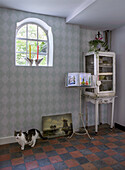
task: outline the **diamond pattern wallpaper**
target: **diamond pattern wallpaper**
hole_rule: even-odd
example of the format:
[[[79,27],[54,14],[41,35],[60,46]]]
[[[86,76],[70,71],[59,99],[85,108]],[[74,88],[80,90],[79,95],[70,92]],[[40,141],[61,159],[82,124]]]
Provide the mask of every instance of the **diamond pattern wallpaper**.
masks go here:
[[[79,110],[79,90],[74,88],[65,88],[64,77],[65,79],[65,73],[70,72],[74,72],[79,71],[79,61],[82,51],[87,52],[88,48],[88,41],[94,38],[96,31],[92,31],[81,28],[77,25],[66,24],[64,18],[61,18],[36,14],[0,8],[0,137],[13,136],[13,131],[23,129],[21,130],[26,130],[30,128],[38,128],[40,131],[42,128],[42,116],[68,113],[72,113],[73,127],[75,131],[79,126],[78,116]],[[29,67],[15,66],[15,39],[16,23],[28,17],[33,17],[38,18],[42,20],[52,27],[53,36],[54,40],[54,63],[53,67]],[[94,110],[91,105],[89,124],[94,124]]]

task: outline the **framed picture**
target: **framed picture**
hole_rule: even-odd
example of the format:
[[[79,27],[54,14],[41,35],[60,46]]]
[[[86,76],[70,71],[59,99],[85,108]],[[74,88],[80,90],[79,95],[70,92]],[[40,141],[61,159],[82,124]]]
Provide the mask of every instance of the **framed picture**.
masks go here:
[[[43,116],[42,119],[42,124],[43,136],[46,137],[50,138],[62,136],[69,136],[73,133],[72,122],[72,115],[71,113],[67,113],[65,114],[57,115],[47,116]]]

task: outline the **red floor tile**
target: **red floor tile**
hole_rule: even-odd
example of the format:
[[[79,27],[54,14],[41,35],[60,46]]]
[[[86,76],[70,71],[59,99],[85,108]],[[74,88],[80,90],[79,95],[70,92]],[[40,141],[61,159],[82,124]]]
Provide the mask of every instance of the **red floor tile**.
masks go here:
[[[71,160],[66,160],[65,162],[66,164],[69,168],[78,166],[79,164],[76,160],[70,159]]]
[[[112,137],[108,137],[107,140],[110,140],[108,141],[112,142],[119,141],[117,139]]]
[[[121,137],[125,138],[125,134],[124,132],[121,136]]]
[[[124,145],[122,146],[120,147],[124,149],[125,149],[125,145]]]
[[[80,139],[79,142],[82,143],[86,143],[90,140],[84,138],[83,136],[83,139]]]
[[[119,163],[124,166],[125,166],[125,161]]]
[[[26,169],[29,170],[40,167],[38,166],[38,162],[36,161],[31,161],[33,162],[29,162],[25,163]]]
[[[46,153],[37,153],[36,155],[35,153],[35,158],[38,160],[47,158],[47,157]]]
[[[113,170],[113,168],[109,167],[105,167],[103,168],[98,169],[100,170]]]
[[[34,147],[33,148],[38,148],[41,147],[41,143],[36,143]],[[32,147],[30,145],[31,149]]]
[[[82,144],[78,144],[80,145],[76,145],[75,148],[79,150],[85,149],[86,147]]]
[[[121,140],[119,141],[125,144],[125,139],[123,139]]]
[[[10,154],[3,154],[5,155],[0,155],[0,161],[3,161],[11,159],[10,158]]]
[[[15,146],[17,147],[13,147],[9,149],[10,151],[10,153],[19,152],[21,151],[21,147],[19,146]]]
[[[110,135],[114,137],[115,136],[117,136],[117,134],[115,133],[107,133]]]
[[[60,149],[56,149],[56,152],[59,154],[63,154],[69,152],[64,148],[58,148]]]
[[[95,161],[99,160],[100,158],[94,154],[92,154],[84,156],[90,161],[92,162]]]
[[[125,152],[121,153],[119,154],[125,157]]]
[[[4,144],[6,145],[0,145],[0,149],[3,149],[10,148],[10,145],[8,144]]]
[[[54,165],[49,165],[42,167],[39,169],[44,170],[54,170],[56,169],[52,166]]]
[[[108,146],[110,148],[116,148],[118,146],[113,143],[108,143],[104,145]]]
[[[46,146],[45,147],[44,145],[43,150],[46,152],[54,150],[54,148],[50,145]]]
[[[98,145],[103,145],[103,143],[99,141],[92,141],[93,144],[97,146]]]
[[[55,139],[48,141],[52,144],[58,144],[60,142],[56,139]]]
[[[118,153],[116,152],[111,149],[103,151],[109,155],[109,156],[116,155]]]
[[[119,163],[111,157],[105,157],[107,158],[103,158],[103,160],[106,164],[111,166],[111,165]]]
[[[52,164],[63,161],[60,156],[57,155],[57,156],[48,157],[50,158],[48,159],[52,162],[50,163],[54,163]]]
[[[71,146],[73,145],[69,142],[65,142],[61,143],[62,145],[62,146],[66,147]]]
[[[97,170],[97,169],[93,164],[89,162],[90,163],[87,163],[80,166],[84,168],[84,170]]]
[[[12,167],[4,167],[6,168],[1,168],[0,170],[12,170]]]
[[[83,157],[83,155],[78,151],[72,151],[74,152],[70,152],[70,155],[74,158]]]
[[[21,156],[20,158],[16,158],[11,160],[13,166],[16,165],[23,164],[24,162],[24,160]]]
[[[30,150],[24,150],[23,152],[24,156],[34,155],[33,154],[33,153],[32,149],[28,149]]]
[[[96,147],[93,147],[89,148],[90,151],[94,153],[102,151],[100,149],[95,146]]]
[[[95,136],[94,139],[101,140],[99,139],[104,139],[104,137],[103,137],[99,135],[100,136]]]

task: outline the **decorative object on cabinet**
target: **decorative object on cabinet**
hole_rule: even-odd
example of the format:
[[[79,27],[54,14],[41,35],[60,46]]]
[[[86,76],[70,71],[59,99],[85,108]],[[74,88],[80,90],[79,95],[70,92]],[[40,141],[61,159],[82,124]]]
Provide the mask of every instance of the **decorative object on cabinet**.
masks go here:
[[[109,127],[113,128],[114,124],[113,125],[114,113],[114,109],[115,93],[116,84],[115,83],[116,76],[115,71],[115,53],[113,52],[97,52],[99,53],[93,52],[89,52],[91,53],[87,53],[84,58],[84,72],[89,73],[96,76],[96,86],[93,88],[85,88],[84,93],[85,99],[85,103],[90,102],[94,104],[95,104],[95,130],[96,134],[98,131],[99,113],[99,104],[106,104],[110,103],[112,104],[111,119],[111,126]],[[88,124],[87,122],[85,123]],[[87,118],[85,119],[87,120]],[[87,104],[86,105],[87,107]],[[86,114],[87,116],[87,113]]]
[[[89,45],[90,49],[89,48],[90,53],[92,51],[96,52],[100,51],[104,51],[108,50],[108,47],[107,43],[102,40],[103,39],[102,34],[101,35],[99,31],[97,35],[96,35],[94,40],[89,41]]]

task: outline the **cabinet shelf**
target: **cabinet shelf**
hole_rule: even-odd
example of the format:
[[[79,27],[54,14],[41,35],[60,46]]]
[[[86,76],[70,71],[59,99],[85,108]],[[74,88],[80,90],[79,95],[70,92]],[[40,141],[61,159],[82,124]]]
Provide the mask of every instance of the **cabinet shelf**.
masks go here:
[[[114,66],[110,65],[101,65],[103,64],[99,65],[99,67],[108,68],[112,68]]]
[[[113,75],[113,73],[101,73],[97,74],[100,76],[101,75],[105,75],[103,76],[108,75]]]
[[[112,82],[112,80],[101,80],[99,81],[106,82]]]

